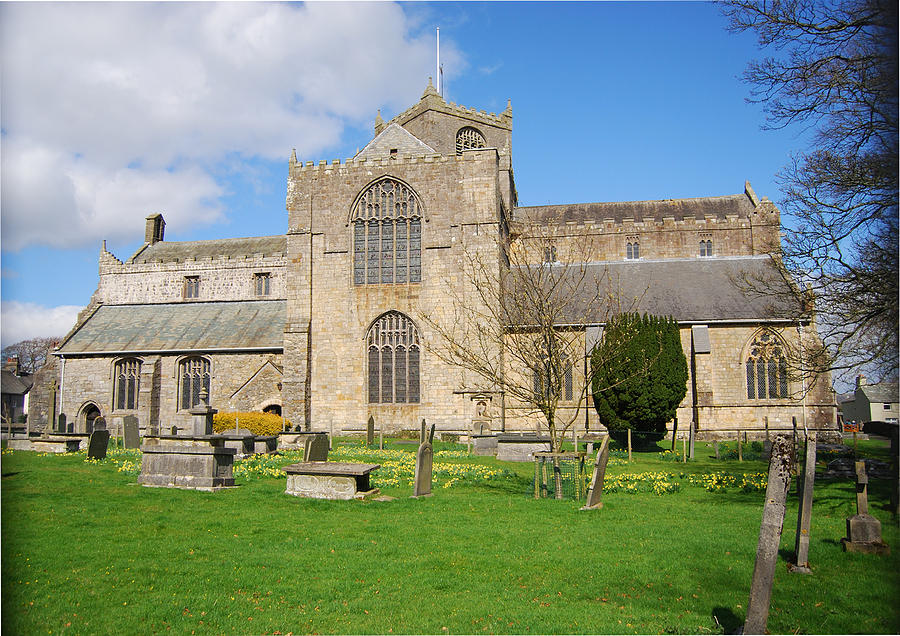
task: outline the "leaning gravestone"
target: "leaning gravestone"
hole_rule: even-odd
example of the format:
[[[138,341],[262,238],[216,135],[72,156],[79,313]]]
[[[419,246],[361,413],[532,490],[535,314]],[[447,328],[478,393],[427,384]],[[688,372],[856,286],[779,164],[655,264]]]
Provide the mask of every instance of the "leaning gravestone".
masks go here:
[[[92,459],[101,460],[106,458],[110,435],[108,430],[104,429],[100,429],[91,433],[88,444],[87,459]]]
[[[140,447],[139,424],[137,417],[133,415],[128,415],[123,419],[124,433],[124,445],[126,449],[138,448]]]
[[[857,479],[857,514],[847,519],[847,537],[841,540],[845,551],[860,552],[883,555],[890,553],[889,546],[882,541],[880,520],[868,514],[867,484],[868,480],[865,462],[860,461],[855,464]]]
[[[304,462],[323,462],[327,461],[328,452],[329,446],[327,433],[318,433],[308,436],[305,441]]]
[[[374,444],[374,425],[375,427],[374,417],[370,415],[367,423],[366,436],[366,443],[368,447]]]
[[[787,494],[791,481],[791,467],[792,443],[785,435],[777,435],[772,445],[764,507],[746,617],[743,634],[765,634],[770,605],[772,588],[784,520]]]
[[[595,462],[593,475],[588,492],[586,505],[580,509],[583,510],[602,509],[602,492],[609,455],[609,436],[603,438],[600,449],[597,454]]]
[[[806,434],[804,460],[802,474],[802,480],[800,484],[800,504],[798,508],[798,517],[795,544],[796,563],[788,567],[791,572],[807,574],[811,573],[809,562],[809,550],[812,506],[816,459],[816,432],[812,431]]]
[[[423,441],[418,448],[416,455],[416,460],[414,490],[413,497],[431,496],[432,492],[433,468],[433,448],[430,439],[433,435],[434,425],[432,425],[432,430],[428,441]]]

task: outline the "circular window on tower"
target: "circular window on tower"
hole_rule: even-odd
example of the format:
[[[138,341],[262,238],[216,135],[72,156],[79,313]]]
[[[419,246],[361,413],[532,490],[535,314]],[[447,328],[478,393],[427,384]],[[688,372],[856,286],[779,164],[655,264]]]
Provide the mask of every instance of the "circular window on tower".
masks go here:
[[[456,150],[457,154],[461,154],[463,150],[485,148],[485,142],[484,136],[478,130],[473,127],[464,127],[457,132],[456,139]]]

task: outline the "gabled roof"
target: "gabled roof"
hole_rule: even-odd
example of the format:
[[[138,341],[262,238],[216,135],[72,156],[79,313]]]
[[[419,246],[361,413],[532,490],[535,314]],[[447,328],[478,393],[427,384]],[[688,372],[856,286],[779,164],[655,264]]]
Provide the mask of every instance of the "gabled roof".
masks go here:
[[[141,249],[132,257],[131,262],[136,263],[169,262],[182,262],[190,258],[196,259],[221,257],[234,258],[257,255],[268,256],[283,256],[286,252],[286,235],[275,236],[236,238],[196,241],[173,242],[161,241]]]
[[[270,301],[194,302],[148,305],[103,305],[61,345],[57,353],[63,355],[240,350],[281,350],[283,346],[283,334],[287,304],[282,300]]]
[[[723,219],[731,215],[747,218],[756,207],[746,193],[731,195],[712,197],[622,202],[600,202],[521,207],[515,208],[513,212],[514,221],[530,223],[540,223],[551,221],[559,223],[572,222],[602,222],[606,219],[612,219],[619,222],[633,220],[637,222],[655,220],[671,217],[678,221],[691,217],[701,220],[708,216]]]
[[[0,393],[12,395],[24,395],[29,392],[33,385],[33,381],[32,376],[28,375],[22,376],[18,376],[10,371],[3,369],[0,373]]]
[[[556,268],[562,280],[546,276],[546,280],[559,280],[557,289],[561,300],[557,305],[561,308],[554,320],[557,324],[578,325],[604,323],[610,315],[619,311],[633,311],[661,316],[671,316],[680,322],[770,321],[800,316],[799,307],[792,307],[778,297],[753,293],[739,282],[746,276],[753,280],[763,277],[774,285],[778,278],[769,256],[752,257],[676,259],[649,261],[627,261],[592,263],[584,265],[535,265],[530,267]],[[514,294],[524,284],[521,279],[528,275],[514,268],[507,294]],[[530,324],[526,315],[512,320],[518,325]]]
[[[354,159],[363,159],[379,157],[389,157],[391,150],[397,149],[397,155],[412,155],[435,154],[436,151],[396,123],[391,123],[379,134],[354,156]]]
[[[882,382],[884,383],[862,385],[859,390],[863,393],[870,403],[897,403],[900,399],[900,393],[897,382]]]

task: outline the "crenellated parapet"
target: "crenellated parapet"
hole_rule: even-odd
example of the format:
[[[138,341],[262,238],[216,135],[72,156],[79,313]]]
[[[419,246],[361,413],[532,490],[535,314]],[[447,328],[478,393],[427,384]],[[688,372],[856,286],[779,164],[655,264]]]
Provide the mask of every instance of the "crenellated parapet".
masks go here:
[[[296,154],[292,153],[289,163],[290,177],[299,176],[311,173],[327,175],[355,169],[378,169],[426,164],[451,164],[489,160],[495,157],[508,166],[510,154],[507,150],[492,148],[464,150],[460,155],[443,155],[439,153],[434,153],[414,155],[402,155],[394,157],[371,157],[356,159],[351,158],[344,160],[334,159],[330,161],[322,160],[317,162],[297,160]]]

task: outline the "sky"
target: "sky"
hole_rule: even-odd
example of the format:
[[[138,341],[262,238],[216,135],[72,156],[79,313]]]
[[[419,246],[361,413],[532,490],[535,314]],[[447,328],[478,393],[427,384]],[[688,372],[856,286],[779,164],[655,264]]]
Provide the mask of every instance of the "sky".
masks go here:
[[[377,110],[387,120],[418,101],[436,67],[436,28],[440,28],[440,52],[445,100],[499,114],[511,99],[513,114],[513,165],[520,205],[716,196],[742,192],[747,179],[758,195],[780,201],[776,174],[806,142],[803,130],[764,131],[763,107],[746,101],[750,88],[740,78],[749,61],[762,56],[753,33],[731,34],[718,7],[710,3],[674,2],[318,3],[5,3],[0,3],[0,343],[4,346],[26,338],[65,335],[97,286],[100,244],[124,261],[141,246],[147,214],[163,213],[168,241],[283,234],[287,228],[286,177],[292,148],[301,161],[347,159],[371,139]]]

